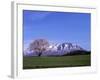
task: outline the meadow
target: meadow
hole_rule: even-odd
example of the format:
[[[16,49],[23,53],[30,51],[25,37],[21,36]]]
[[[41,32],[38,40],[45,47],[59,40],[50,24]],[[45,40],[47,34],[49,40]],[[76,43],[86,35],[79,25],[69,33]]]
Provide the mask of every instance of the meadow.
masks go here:
[[[47,56],[34,57],[30,56],[32,57],[26,56],[24,56],[23,59],[23,69],[32,69],[47,68],[51,68],[66,67],[72,67],[87,66],[91,66],[91,55],[89,54],[86,54],[82,55],[75,55],[61,56],[55,56],[45,57]]]

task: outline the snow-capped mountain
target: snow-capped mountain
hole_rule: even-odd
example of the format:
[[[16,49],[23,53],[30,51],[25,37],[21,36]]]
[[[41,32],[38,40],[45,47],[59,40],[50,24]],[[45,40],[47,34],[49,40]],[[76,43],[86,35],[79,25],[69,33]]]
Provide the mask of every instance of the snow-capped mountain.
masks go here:
[[[80,50],[78,51],[83,51],[84,49],[79,46],[75,44],[69,43],[63,43],[59,44],[50,44],[48,48],[47,46],[47,49],[43,52],[42,53],[41,57],[42,56],[58,56],[66,54],[69,54],[70,52]],[[24,55],[27,56],[38,56],[38,52],[37,54],[34,50],[30,51],[31,50],[27,49],[24,51]]]
[[[49,49],[58,51],[63,50],[67,51],[70,50],[68,51],[75,50],[82,50],[84,49],[79,46],[71,43],[61,43],[63,44],[59,44],[51,45],[50,44]]]

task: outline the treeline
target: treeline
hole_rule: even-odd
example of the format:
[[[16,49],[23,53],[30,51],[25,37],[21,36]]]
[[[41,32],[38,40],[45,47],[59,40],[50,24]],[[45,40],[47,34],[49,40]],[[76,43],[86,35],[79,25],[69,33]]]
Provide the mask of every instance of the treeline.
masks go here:
[[[84,51],[76,50],[78,51],[73,51],[65,54],[62,56],[74,55],[82,55],[91,54],[91,51]]]

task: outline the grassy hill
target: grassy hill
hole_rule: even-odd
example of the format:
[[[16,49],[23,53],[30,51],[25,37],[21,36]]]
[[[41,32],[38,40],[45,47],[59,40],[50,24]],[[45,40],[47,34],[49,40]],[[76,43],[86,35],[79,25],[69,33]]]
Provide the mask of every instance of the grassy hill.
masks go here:
[[[91,54],[86,54],[82,55],[75,55],[61,56],[55,57],[57,56],[53,57],[41,57],[43,56],[39,57],[31,57],[33,56],[29,57],[27,56],[25,57],[24,55],[23,60],[23,69],[32,69],[45,68],[49,68],[64,67],[70,67],[85,66],[90,66],[91,64]]]

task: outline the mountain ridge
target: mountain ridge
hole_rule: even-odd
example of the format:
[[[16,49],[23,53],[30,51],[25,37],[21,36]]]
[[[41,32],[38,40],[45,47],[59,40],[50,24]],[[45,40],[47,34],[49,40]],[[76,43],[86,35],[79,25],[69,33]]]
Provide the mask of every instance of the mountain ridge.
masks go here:
[[[54,44],[50,44],[46,49],[44,52],[43,51],[41,56],[61,56],[69,54],[68,55],[70,54],[75,51],[82,51],[86,52],[88,50],[86,50],[79,46],[79,45],[66,42],[64,43],[60,43],[56,44],[58,43]],[[24,56],[39,56],[37,54],[39,53],[37,53],[33,50],[30,51],[28,47],[24,52]],[[74,54],[75,53],[73,53],[73,54]]]

